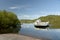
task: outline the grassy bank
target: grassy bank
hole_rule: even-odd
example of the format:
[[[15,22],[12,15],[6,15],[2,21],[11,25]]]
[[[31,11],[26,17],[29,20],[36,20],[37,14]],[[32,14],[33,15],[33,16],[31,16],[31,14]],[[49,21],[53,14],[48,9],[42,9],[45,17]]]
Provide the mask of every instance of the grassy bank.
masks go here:
[[[47,16],[46,16],[38,18],[39,19],[41,19],[43,21],[49,21],[50,23],[50,27],[53,28],[60,28],[60,16],[58,15],[49,15]]]

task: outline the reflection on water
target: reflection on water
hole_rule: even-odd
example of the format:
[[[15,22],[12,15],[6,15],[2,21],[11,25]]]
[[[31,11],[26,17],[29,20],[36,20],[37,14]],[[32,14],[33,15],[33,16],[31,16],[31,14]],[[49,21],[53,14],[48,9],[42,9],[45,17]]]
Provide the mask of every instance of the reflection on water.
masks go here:
[[[33,24],[24,24],[20,26],[22,26],[22,27],[20,31],[20,35],[21,34],[34,37],[39,38],[45,38],[53,40],[60,40],[60,29],[47,29],[49,30],[45,29],[36,29]]]

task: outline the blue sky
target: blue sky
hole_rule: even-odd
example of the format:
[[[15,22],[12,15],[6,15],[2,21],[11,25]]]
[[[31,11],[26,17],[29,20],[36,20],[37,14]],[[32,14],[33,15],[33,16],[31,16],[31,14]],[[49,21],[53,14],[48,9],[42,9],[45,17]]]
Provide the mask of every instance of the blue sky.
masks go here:
[[[0,0],[0,10],[4,10],[5,8],[5,10],[14,12],[18,17],[20,19],[35,19],[42,16],[51,15],[60,15],[60,0]]]

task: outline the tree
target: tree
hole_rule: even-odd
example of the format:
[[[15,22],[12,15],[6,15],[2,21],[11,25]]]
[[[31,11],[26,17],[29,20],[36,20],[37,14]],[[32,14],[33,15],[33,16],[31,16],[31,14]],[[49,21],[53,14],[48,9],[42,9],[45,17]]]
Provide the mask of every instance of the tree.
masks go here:
[[[1,11],[0,12],[0,33],[17,33],[21,27],[20,24],[20,22],[17,17],[13,12],[8,12],[5,10]]]

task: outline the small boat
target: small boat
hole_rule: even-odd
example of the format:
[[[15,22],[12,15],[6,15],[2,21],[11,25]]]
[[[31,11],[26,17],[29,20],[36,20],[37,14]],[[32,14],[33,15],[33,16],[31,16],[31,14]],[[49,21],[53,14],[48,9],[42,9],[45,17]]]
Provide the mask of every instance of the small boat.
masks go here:
[[[37,28],[45,28],[49,27],[49,21],[47,22],[41,22],[40,18],[39,20],[37,20],[34,22],[34,26]]]

